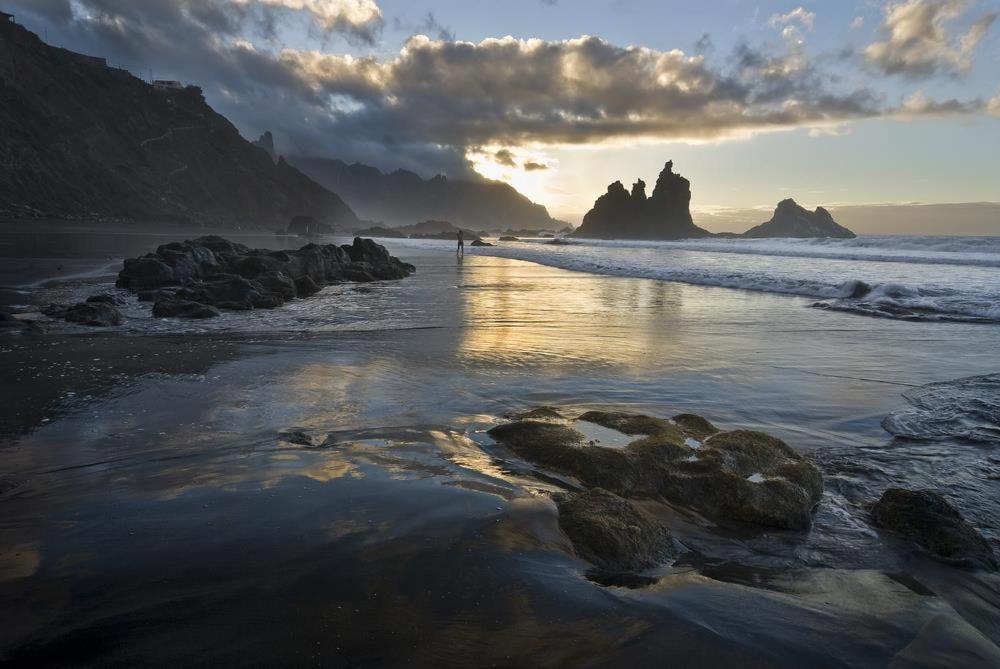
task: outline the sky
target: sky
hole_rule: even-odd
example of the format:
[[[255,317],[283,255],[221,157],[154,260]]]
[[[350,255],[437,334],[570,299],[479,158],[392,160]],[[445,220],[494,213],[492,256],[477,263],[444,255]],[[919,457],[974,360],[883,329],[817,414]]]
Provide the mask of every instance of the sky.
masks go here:
[[[465,0],[0,0],[0,4],[53,44],[105,57],[141,76],[174,79],[203,86],[207,100],[251,139],[271,129],[279,152],[364,162],[388,171],[404,167],[425,176],[484,177],[506,181],[559,217],[576,223],[611,181],[653,181],[668,159],[692,182],[692,209],[703,212],[769,208],[788,196],[809,207],[887,203],[1000,201],[1000,0],[828,0],[808,3],[725,0],[698,3],[657,0],[505,0],[501,2]]]

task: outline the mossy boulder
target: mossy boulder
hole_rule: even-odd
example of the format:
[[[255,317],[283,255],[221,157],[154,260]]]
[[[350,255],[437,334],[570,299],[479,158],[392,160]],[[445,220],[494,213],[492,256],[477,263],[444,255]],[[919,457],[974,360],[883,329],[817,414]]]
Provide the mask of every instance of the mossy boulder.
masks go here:
[[[676,433],[682,439],[680,431],[670,420],[652,417],[646,415],[612,411],[588,411],[577,418],[589,422],[633,436],[642,435],[652,435],[662,433]]]
[[[638,571],[660,564],[672,556],[673,544],[669,531],[657,520],[628,500],[600,488],[595,488],[584,492],[564,495],[557,499],[559,511],[559,526],[572,542],[577,555],[604,570],[611,573]]]
[[[781,440],[763,433],[744,430],[721,432],[703,417],[683,413],[672,420],[614,411],[589,411],[578,418],[637,437],[622,450],[585,443],[584,436],[564,422],[553,420],[519,420],[490,430],[491,437],[534,464],[577,478],[586,488],[600,487],[626,497],[659,496],[675,504],[687,506],[717,520],[731,520],[784,529],[807,529],[811,524],[812,510],[822,497],[823,485],[819,470]],[[560,413],[549,406],[544,412]]]
[[[991,546],[939,493],[927,490],[914,491],[898,488],[889,488],[872,508],[872,518],[875,525],[911,539],[933,557],[949,563],[996,569],[998,564]]]
[[[565,419],[561,412],[552,407],[547,406],[543,406],[522,412],[508,414],[504,417],[514,420],[561,420]]]
[[[619,492],[633,490],[637,481],[637,475],[632,461],[624,451],[600,447],[585,443],[585,435],[566,425],[535,420],[523,420],[495,427],[488,432],[494,439],[528,461],[578,479],[586,487],[600,487]]]
[[[823,495],[822,477],[816,468],[781,440],[760,432],[740,430],[718,433],[708,438],[692,457],[675,460],[663,469],[660,490],[664,497],[674,502],[692,507],[713,518],[732,520],[785,529],[807,529],[811,524],[811,511]]]

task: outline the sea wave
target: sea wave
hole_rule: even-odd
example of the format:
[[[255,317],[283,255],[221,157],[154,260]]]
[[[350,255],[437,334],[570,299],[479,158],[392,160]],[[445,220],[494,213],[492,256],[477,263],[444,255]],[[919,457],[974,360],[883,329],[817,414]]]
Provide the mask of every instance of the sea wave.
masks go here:
[[[1000,441],[1000,374],[990,374],[931,384],[903,394],[909,406],[893,411],[882,422],[882,427],[895,436],[920,440],[947,438],[959,438],[980,441]]]
[[[595,246],[634,248],[655,248],[702,252],[806,258],[821,258],[862,261],[1000,267],[1000,237],[914,236],[864,236],[851,239],[813,238],[804,239],[782,238],[751,239],[731,238],[698,239],[670,241],[597,240],[571,240],[569,244],[585,244]]]
[[[856,240],[725,240],[665,242],[622,242],[574,240],[567,244],[527,242],[475,248],[475,253],[523,260],[576,271],[799,296],[816,300],[811,306],[838,311],[905,320],[975,322],[1000,323],[1000,277],[985,260],[989,255],[1000,268],[1000,243],[988,237],[982,244],[991,251],[978,253],[978,258],[953,259],[951,269],[941,270],[941,259],[919,262],[911,256],[909,261],[886,245],[891,238],[860,238]],[[960,247],[975,248],[981,238],[936,239],[911,237],[901,239],[910,246],[936,244],[953,250]],[[856,258],[845,252],[845,248],[879,248],[876,257]],[[834,249],[824,256],[789,249]],[[890,255],[896,259],[890,266],[884,262]]]

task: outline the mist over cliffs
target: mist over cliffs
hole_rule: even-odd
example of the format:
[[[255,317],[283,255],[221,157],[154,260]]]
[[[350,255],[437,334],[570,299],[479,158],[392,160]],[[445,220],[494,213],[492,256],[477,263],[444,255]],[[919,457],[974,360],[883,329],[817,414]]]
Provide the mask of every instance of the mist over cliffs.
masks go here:
[[[286,225],[293,216],[306,215],[336,226],[354,225],[358,218],[343,200],[280,159],[276,161],[242,137],[233,125],[207,105],[198,87],[154,87],[125,71],[107,66],[104,61],[46,45],[34,33],[14,24],[0,38],[0,216],[82,219],[114,219],[267,229]]]
[[[689,180],[673,172],[673,163],[669,160],[659,175],[652,194],[648,198],[645,191],[646,183],[640,179],[633,186],[631,192],[627,191],[621,182],[617,181],[608,186],[607,192],[596,200],[593,208],[586,214],[580,227],[572,234],[577,237],[608,239],[639,239],[664,240],[705,237],[711,234],[694,224],[690,212],[691,193]]]
[[[362,218],[395,226],[408,225],[426,219],[447,220],[462,228],[484,230],[516,228],[541,230],[562,228],[566,224],[551,217],[545,207],[534,203],[509,185],[501,182],[452,179],[439,175],[427,180],[405,169],[385,174],[376,168],[358,163],[348,164],[342,161],[322,158],[288,157],[289,162],[326,187],[340,194]]]

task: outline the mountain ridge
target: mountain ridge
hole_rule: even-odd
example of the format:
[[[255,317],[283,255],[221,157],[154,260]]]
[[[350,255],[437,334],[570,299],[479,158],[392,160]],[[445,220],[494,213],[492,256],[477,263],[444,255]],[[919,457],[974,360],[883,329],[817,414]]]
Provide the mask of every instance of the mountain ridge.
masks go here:
[[[108,67],[105,60],[50,46],[26,28],[12,23],[0,36],[0,156],[0,217],[18,218],[108,219],[264,229],[285,226],[293,216],[306,215],[337,226],[357,224],[356,214],[340,197],[324,188],[280,158],[276,161],[242,137],[234,125],[207,105],[200,88],[170,83],[153,86],[121,69]]]
[[[362,218],[392,226],[409,225],[421,220],[447,220],[461,227],[480,231],[513,227],[542,230],[564,227],[565,223],[551,217],[545,207],[535,203],[508,184],[499,181],[452,179],[440,174],[428,180],[409,170],[399,169],[386,173],[375,167],[356,162],[352,164],[336,159],[299,156],[289,156],[288,161],[321,184],[340,194]]]

